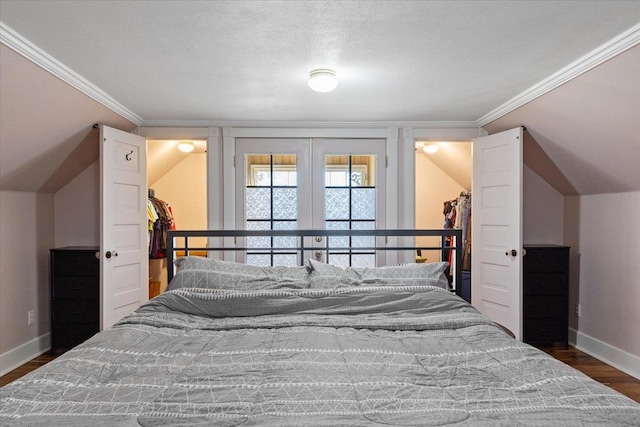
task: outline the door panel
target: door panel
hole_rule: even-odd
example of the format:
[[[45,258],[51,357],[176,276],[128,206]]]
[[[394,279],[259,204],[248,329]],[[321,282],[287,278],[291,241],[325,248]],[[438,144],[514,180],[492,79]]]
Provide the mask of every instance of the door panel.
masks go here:
[[[146,140],[142,137],[101,125],[100,130],[101,221],[100,244],[101,248],[100,267],[100,329],[106,329],[126,315],[132,312],[148,299],[148,262],[147,221]]]
[[[473,160],[472,207],[473,217],[472,297],[473,305],[493,320],[510,329],[519,340],[522,336],[522,161],[522,127],[475,139],[473,145]]]
[[[339,140],[313,139],[313,154],[313,227],[319,229],[385,229],[385,140]],[[376,239],[372,237],[351,238],[347,237],[330,237],[327,243],[322,239],[316,239],[312,244],[319,250],[313,253],[315,259],[341,266],[369,267],[386,264],[384,250],[377,253],[369,248],[376,246]],[[377,244],[382,247],[385,243],[383,238],[379,238]]]
[[[306,139],[265,139],[237,138],[236,143],[236,210],[238,227],[250,230],[282,230],[310,227],[311,206],[309,192],[310,141]],[[277,248],[291,248],[297,246],[296,238],[284,237],[249,237],[238,243],[249,248],[245,253],[237,252],[236,261],[262,266],[275,265],[301,265],[302,261],[296,253]],[[267,251],[260,249],[266,247],[273,248]]]

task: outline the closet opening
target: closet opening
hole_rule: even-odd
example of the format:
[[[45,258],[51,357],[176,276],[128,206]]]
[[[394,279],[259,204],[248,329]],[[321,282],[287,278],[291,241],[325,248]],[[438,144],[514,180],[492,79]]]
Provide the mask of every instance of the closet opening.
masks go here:
[[[472,155],[472,141],[449,141],[415,140],[415,228],[423,229],[460,228],[467,237],[463,240],[463,298],[467,299],[464,294],[468,286],[468,300],[470,301],[471,237],[471,188],[473,160]],[[446,251],[428,250],[421,252],[417,258],[417,262],[429,262],[448,261]],[[423,237],[415,239],[417,245],[438,246],[443,242],[439,242],[437,237]]]
[[[169,140],[147,139],[147,182],[149,190],[149,282],[150,298],[165,290],[167,285],[167,271],[166,254],[163,250],[163,245],[166,245],[166,235],[162,236],[168,227],[185,230],[207,230],[207,140],[186,140],[194,146],[191,152],[180,151],[177,146],[185,140]],[[192,244],[206,243],[189,240]]]

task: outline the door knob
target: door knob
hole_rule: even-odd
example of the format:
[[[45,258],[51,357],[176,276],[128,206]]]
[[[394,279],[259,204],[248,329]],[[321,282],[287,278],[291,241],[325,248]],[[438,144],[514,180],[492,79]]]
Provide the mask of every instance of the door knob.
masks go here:
[[[113,257],[117,257],[118,255],[119,254],[115,251],[107,251],[105,254],[105,256],[108,260],[109,259],[113,256]]]
[[[514,257],[517,256],[517,251],[514,249],[510,250],[512,251],[507,251],[506,250],[505,255]]]

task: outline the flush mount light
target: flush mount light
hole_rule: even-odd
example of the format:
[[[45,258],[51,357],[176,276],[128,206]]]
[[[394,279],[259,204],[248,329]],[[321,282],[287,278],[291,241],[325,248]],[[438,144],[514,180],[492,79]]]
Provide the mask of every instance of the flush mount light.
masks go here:
[[[422,149],[425,153],[432,154],[438,152],[440,147],[439,146],[438,144],[427,144],[423,146]]]
[[[310,72],[310,77],[308,83],[309,87],[314,91],[323,93],[331,91],[335,89],[338,83],[335,71],[328,69],[317,69]]]
[[[194,149],[194,145],[193,141],[180,141],[177,146],[178,150],[182,152],[187,153],[192,152]]]

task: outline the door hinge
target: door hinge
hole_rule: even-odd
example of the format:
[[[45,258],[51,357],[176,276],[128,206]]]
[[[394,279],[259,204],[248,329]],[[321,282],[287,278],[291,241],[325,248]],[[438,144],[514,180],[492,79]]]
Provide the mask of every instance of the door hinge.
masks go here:
[[[388,168],[389,163],[388,158],[389,157],[385,155],[385,167]]]
[[[236,156],[234,153],[233,160],[233,166],[235,169],[236,165]]]

